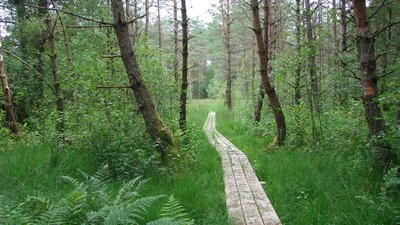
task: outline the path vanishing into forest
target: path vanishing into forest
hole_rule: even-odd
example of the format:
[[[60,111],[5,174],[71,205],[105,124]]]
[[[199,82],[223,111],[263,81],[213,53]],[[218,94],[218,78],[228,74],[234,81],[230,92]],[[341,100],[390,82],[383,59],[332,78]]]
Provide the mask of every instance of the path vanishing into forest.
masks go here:
[[[209,141],[216,149],[219,153],[221,158],[223,168],[226,202],[229,218],[237,225],[272,225],[281,224],[280,220],[268,198],[249,161],[245,154],[241,151],[216,130],[216,112],[209,112],[208,116],[203,129],[207,136]]]

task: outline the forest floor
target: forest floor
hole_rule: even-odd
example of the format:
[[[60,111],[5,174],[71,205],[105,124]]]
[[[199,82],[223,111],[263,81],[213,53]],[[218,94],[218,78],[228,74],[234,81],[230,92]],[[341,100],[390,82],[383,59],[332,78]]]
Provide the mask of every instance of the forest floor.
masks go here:
[[[195,152],[193,163],[187,168],[170,176],[160,176],[159,170],[147,170],[143,178],[151,178],[140,195],[147,196],[163,194],[168,196],[173,195],[180,201],[197,224],[218,225],[229,224],[226,208],[222,168],[220,158],[202,130],[209,111],[216,111],[217,130],[246,154],[259,180],[266,182],[265,190],[283,224],[395,224],[400,221],[399,210],[399,198],[386,195],[382,178],[374,179],[369,172],[370,161],[359,149],[363,149],[364,142],[349,138],[346,132],[354,133],[361,128],[350,122],[352,112],[335,112],[335,126],[350,126],[331,134],[336,136],[326,140],[317,151],[306,144],[296,145],[292,143],[294,130],[290,129],[286,146],[268,152],[264,151],[272,139],[274,131],[271,115],[264,113],[259,127],[252,127],[250,119],[246,117],[244,111],[252,108],[243,104],[242,108],[235,106],[233,112],[229,112],[223,105],[222,101],[203,100],[192,101],[188,108],[188,125],[190,144],[187,148]],[[93,155],[83,149],[70,148],[62,153],[60,166],[54,168],[49,165],[51,147],[45,143],[33,144],[28,141],[20,141],[0,152],[0,194],[19,202],[26,200],[28,196],[42,196],[56,202],[72,190],[71,185],[66,184],[59,178],[65,175],[79,179],[81,178],[80,170],[92,175],[100,166]],[[112,182],[111,191],[116,193],[126,180],[118,178]],[[157,205],[149,211],[149,219],[156,218],[160,209]],[[288,127],[294,127],[293,121],[288,120]]]

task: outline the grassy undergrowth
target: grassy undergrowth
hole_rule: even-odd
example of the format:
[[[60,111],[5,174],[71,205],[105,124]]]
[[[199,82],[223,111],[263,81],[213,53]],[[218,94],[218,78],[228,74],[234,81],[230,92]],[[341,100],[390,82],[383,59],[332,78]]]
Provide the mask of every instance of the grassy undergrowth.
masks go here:
[[[315,149],[305,144],[296,146],[291,142],[293,135],[289,133],[287,144],[283,147],[269,151],[264,151],[273,137],[273,130],[274,124],[264,119],[258,129],[248,125],[250,120],[243,118],[245,109],[237,109],[233,112],[228,112],[221,102],[206,102],[203,106],[199,106],[199,110],[211,110],[217,112],[217,129],[234,144],[247,154],[260,180],[267,182],[266,191],[283,224],[398,224],[400,218],[398,211],[400,205],[398,196],[392,198],[381,195],[382,177],[376,178],[370,174],[370,158],[365,151],[364,140],[356,140],[357,138],[362,139],[355,133],[349,137],[343,134],[332,135],[337,138],[328,137],[319,149]],[[360,131],[359,135],[363,135],[363,127],[354,127]],[[288,118],[288,127],[293,126],[292,121]],[[260,135],[260,129],[263,126],[267,128]],[[336,126],[343,126],[340,122],[350,122],[348,121],[340,121]],[[303,127],[302,132],[306,132],[307,127]],[[274,120],[268,116],[268,120]],[[347,124],[351,127],[355,124]]]
[[[398,211],[400,207],[398,195],[382,191],[382,177],[374,177],[369,173],[370,157],[365,138],[366,130],[363,121],[347,116],[356,113],[335,111],[333,121],[324,121],[324,136],[319,148],[315,148],[310,145],[307,123],[303,121],[303,129],[294,128],[299,123],[288,118],[288,139],[285,146],[268,152],[264,151],[274,134],[274,124],[272,118],[263,114],[263,120],[258,128],[251,126],[250,107],[238,107],[232,112],[227,111],[220,101],[203,100],[192,102],[189,108],[189,131],[188,140],[181,141],[188,144],[183,149],[192,151],[191,157],[195,157],[188,167],[170,175],[154,167],[149,167],[142,177],[150,179],[141,192],[141,196],[172,195],[182,204],[196,224],[219,225],[229,224],[226,213],[221,164],[215,149],[208,143],[202,128],[209,111],[217,111],[217,129],[232,142],[247,154],[260,180],[267,182],[266,191],[283,224],[397,224],[400,220]],[[49,162],[51,147],[45,144],[36,145],[19,142],[11,145],[7,150],[0,152],[0,194],[19,202],[24,201],[29,196],[41,196],[57,202],[74,188],[64,182],[59,178],[65,175],[79,179],[81,175],[78,169],[90,174],[94,173],[100,165],[90,152],[79,149],[68,149],[61,153],[61,164],[55,168],[51,167]],[[148,210],[147,221],[159,218],[162,200]],[[115,195],[127,180],[123,179],[114,179],[109,191]],[[302,136],[302,142],[298,142],[298,136]],[[391,180],[385,182],[390,184]]]
[[[66,184],[59,178],[62,176],[80,177],[80,173],[78,169],[90,174],[94,173],[99,166],[93,156],[89,152],[77,149],[67,149],[61,153],[61,161],[59,166],[55,167],[50,167],[50,157],[51,147],[46,144],[31,145],[26,143],[18,143],[10,145],[8,149],[0,153],[0,194],[17,201],[23,201],[28,196],[44,196],[50,199],[55,200],[59,199],[73,188]]]
[[[172,175],[165,175],[168,173],[160,173],[159,169],[153,167],[145,171],[143,178],[149,180],[141,192],[141,196],[153,196],[158,195],[173,196],[181,203],[188,213],[190,218],[194,218],[195,224],[216,224],[220,225],[229,224],[226,213],[222,170],[219,158],[215,150],[210,146],[202,129],[207,115],[206,111],[199,113],[196,106],[189,108],[189,116],[188,114],[190,141],[183,141],[189,145],[183,149],[191,149],[194,153],[192,157],[196,157],[189,166]],[[10,145],[5,151],[0,151],[0,194],[16,202],[23,202],[30,196],[39,196],[48,199],[52,202],[57,202],[74,189],[71,185],[62,181],[61,176],[67,176],[83,180],[80,170],[90,175],[94,173],[100,166],[94,156],[88,151],[77,149],[67,149],[61,153],[61,162],[56,168],[51,167],[49,162],[51,149],[50,145],[42,144],[37,145],[19,142]],[[160,209],[167,198],[156,203],[148,211],[148,221],[160,218]],[[128,179],[114,179],[108,190],[115,195]]]

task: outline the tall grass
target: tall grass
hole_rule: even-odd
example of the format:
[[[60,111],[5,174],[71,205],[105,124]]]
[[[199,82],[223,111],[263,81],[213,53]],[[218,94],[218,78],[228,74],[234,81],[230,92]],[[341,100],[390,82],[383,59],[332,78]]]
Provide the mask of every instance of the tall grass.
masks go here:
[[[72,189],[61,181],[60,177],[64,175],[75,177],[79,176],[80,173],[77,168],[90,174],[97,170],[98,165],[93,156],[87,151],[76,149],[66,149],[60,152],[61,163],[56,167],[50,166],[50,158],[51,146],[46,144],[31,145],[23,142],[11,144],[7,150],[0,152],[0,193],[3,195],[16,201],[23,201],[28,196],[44,196],[51,199],[58,199]]]
[[[217,129],[233,143],[248,155],[259,179],[266,182],[266,191],[283,224],[394,224],[399,223],[399,213],[395,211],[399,209],[400,203],[398,196],[391,200],[391,205],[387,207],[385,202],[389,200],[381,195],[380,188],[382,184],[381,177],[377,177],[370,173],[370,158],[366,141],[365,127],[361,126],[355,116],[348,116],[355,112],[334,111],[328,113],[333,122],[325,123],[325,135],[319,148],[314,147],[306,142],[299,144],[294,143],[294,131],[290,130],[296,123],[287,116],[289,131],[287,144],[283,147],[269,151],[265,151],[274,134],[274,128],[273,117],[263,114],[264,119],[258,127],[253,127],[245,107],[237,107],[234,112],[227,111],[221,103],[211,103],[209,108],[217,112]],[[307,132],[307,126],[296,132]]]

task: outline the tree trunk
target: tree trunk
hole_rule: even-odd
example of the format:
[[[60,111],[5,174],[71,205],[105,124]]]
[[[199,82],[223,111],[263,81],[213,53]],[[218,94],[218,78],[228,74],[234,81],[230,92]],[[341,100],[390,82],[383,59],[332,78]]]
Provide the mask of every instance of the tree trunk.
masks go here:
[[[296,46],[297,60],[295,72],[295,76],[294,91],[295,91],[294,98],[294,104],[296,105],[300,105],[301,92],[300,88],[301,72],[301,44],[301,18],[302,20],[301,11],[300,0],[296,0]]]
[[[160,6],[160,0],[157,0],[157,12],[158,28],[158,43],[159,51],[161,54],[162,46],[162,36],[161,23]]]
[[[34,87],[37,92],[37,96],[38,96],[36,103],[33,107],[40,108],[43,104],[44,95],[45,87],[45,80],[44,82],[45,72],[44,68],[45,64],[45,60],[44,56],[45,52],[45,48],[44,46],[46,42],[47,38],[44,34],[46,32],[45,30],[41,28],[36,36],[37,36],[35,48],[36,48],[35,54],[35,58],[37,58],[37,62],[35,67],[37,71],[41,74],[41,78],[34,78],[33,80],[35,85]],[[44,18],[47,12],[46,8],[47,8],[48,5],[47,0],[40,0],[38,4],[41,8],[38,9],[37,15],[40,19]]]
[[[365,114],[370,135],[372,139],[373,155],[373,169],[376,171],[382,172],[387,170],[390,163],[394,158],[394,156],[391,152],[389,144],[385,137],[384,123],[378,103],[376,99],[378,96],[377,85],[378,79],[376,75],[376,70],[374,37],[370,27],[365,0],[353,0],[353,6],[357,29],[357,45],[360,62],[360,67],[362,75],[362,85]]]
[[[316,113],[320,112],[319,99],[319,89],[318,78],[316,72],[316,49],[314,45],[314,39],[312,23],[312,13],[310,4],[310,0],[305,0],[306,16],[306,32],[308,48],[309,52],[308,61],[308,67],[310,76],[311,88],[311,92],[312,104],[316,105],[315,106]]]
[[[231,32],[230,27],[231,23],[230,16],[230,0],[226,0],[226,12],[224,9],[224,3],[225,2],[221,1],[221,7],[222,19],[224,32],[224,38],[226,57],[227,68],[226,69],[226,84],[225,99],[224,103],[228,108],[230,111],[232,108],[232,75],[231,54]]]
[[[149,7],[150,9],[149,0],[145,0],[145,15],[146,13],[145,20],[145,40],[147,44],[149,38],[149,34],[150,18],[150,14]]]
[[[5,96],[6,106],[6,117],[11,133],[16,134],[18,133],[18,130],[16,120],[13,112],[12,105],[12,100],[10,90],[5,72],[2,51],[2,43],[0,39],[0,75],[2,86],[3,92]]]
[[[314,146],[319,146],[319,133],[318,133],[315,121],[315,113],[319,114],[320,111],[319,106],[319,87],[318,80],[316,72],[316,48],[314,45],[314,38],[312,24],[312,13],[310,4],[310,0],[305,0],[305,4],[306,16],[305,18],[306,22],[306,34],[307,38],[308,56],[308,64],[307,64],[309,72],[310,78],[309,100],[310,108],[310,115],[312,122],[312,126],[313,140]]]
[[[18,46],[21,54],[21,58],[26,62],[28,61],[29,53],[28,49],[30,49],[28,45],[29,41],[28,35],[25,33],[24,29],[26,25],[25,24],[28,18],[26,7],[22,4],[26,4],[25,0],[14,0],[13,2],[16,8],[16,12],[18,33],[17,35],[18,41]],[[27,93],[21,94],[17,93],[15,94],[23,96],[15,102],[15,106],[16,118],[19,122],[25,123],[29,116],[29,111],[28,106],[30,99]],[[29,81],[29,77],[28,73],[24,69],[19,76],[21,81],[21,86],[28,87],[30,82]]]
[[[49,18],[47,18],[46,21],[48,36],[48,41],[50,48],[50,55],[49,53],[51,63],[51,67],[53,79],[53,84],[55,93],[56,103],[56,108],[58,116],[57,117],[56,128],[58,135],[59,146],[63,146],[65,141],[64,130],[65,130],[64,115],[64,102],[62,96],[61,86],[60,81],[60,77],[58,73],[57,59],[56,48],[54,37],[54,28],[52,20]]]
[[[277,125],[277,132],[276,137],[273,142],[271,147],[276,144],[281,145],[284,143],[286,136],[286,125],[284,115],[278,98],[276,92],[274,88],[271,84],[267,72],[268,66],[267,62],[268,58],[268,52],[266,52],[266,48],[264,45],[264,41],[262,35],[262,30],[260,21],[259,8],[259,4],[257,0],[251,0],[251,4],[253,20],[253,28],[255,33],[258,49],[260,69],[261,82],[262,86],[266,93],[268,97],[274,115],[275,121]],[[264,5],[266,1],[268,4],[268,0],[265,0]]]
[[[256,46],[255,35],[253,31],[252,34],[251,51],[251,77],[251,93],[252,101],[255,105],[256,100],[255,97],[255,87],[256,67],[256,49],[255,44]]]
[[[133,19],[135,18],[133,16],[132,18],[131,8],[131,4],[130,0],[126,0],[126,5],[125,7],[127,19],[130,21]],[[136,40],[134,23],[130,23],[128,26],[129,30],[129,33],[133,42],[133,46],[134,45]]]
[[[347,46],[347,23],[346,8],[346,4],[347,0],[340,0],[340,18],[339,39],[339,57],[342,58],[346,52]],[[340,92],[339,98],[341,105],[346,106],[348,101],[348,97],[347,92],[343,91],[348,89],[348,78],[349,77],[344,74],[346,73],[344,69],[342,69],[341,72],[343,74],[342,79],[344,79],[344,85],[342,82],[341,84],[339,92]],[[342,60],[340,60],[340,66],[343,68],[347,67],[346,63]]]
[[[187,100],[188,78],[188,54],[189,56],[188,47],[188,23],[186,5],[186,0],[181,0],[181,6],[182,22],[181,20],[182,28],[182,82],[181,86],[180,103],[180,116],[179,121],[180,127],[184,132],[186,129],[186,108]]]
[[[262,84],[259,89],[259,91],[257,95],[257,99],[255,104],[254,119],[254,125],[258,125],[260,123],[261,117],[261,113],[264,99],[265,95],[265,92],[262,86]]]
[[[179,79],[179,74],[178,70],[179,66],[178,54],[179,50],[178,37],[179,30],[178,11],[177,0],[173,0],[174,14],[174,66],[174,76],[176,83]]]
[[[167,162],[171,154],[178,150],[178,145],[172,133],[164,124],[156,110],[153,100],[142,76],[133,47],[131,37],[130,39],[128,25],[124,9],[122,0],[112,0],[111,8],[112,10],[114,21],[114,27],[117,37],[122,59],[138,105],[145,122],[147,130],[158,149],[161,155],[161,159],[165,164]]]
[[[244,73],[245,85],[245,97],[247,103],[249,100],[249,81],[247,69],[246,57],[246,34],[244,29],[243,29],[241,33],[242,57],[242,72]],[[245,26],[244,22],[242,20],[241,25],[244,28]]]

